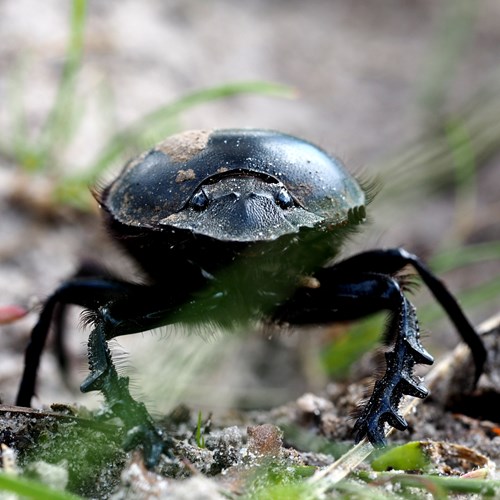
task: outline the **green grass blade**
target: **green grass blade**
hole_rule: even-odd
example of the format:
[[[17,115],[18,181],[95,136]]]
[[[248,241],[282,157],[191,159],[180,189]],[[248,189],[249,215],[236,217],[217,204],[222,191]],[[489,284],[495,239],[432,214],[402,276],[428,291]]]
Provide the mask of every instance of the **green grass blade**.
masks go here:
[[[476,479],[448,476],[404,474],[389,472],[367,472],[363,471],[358,474],[359,478],[367,482],[373,486],[386,484],[389,482],[398,484],[403,488],[418,488],[432,492],[435,499],[439,491],[439,498],[447,498],[447,494],[458,494],[481,495],[481,498],[486,497],[493,497],[497,498],[500,490],[500,481],[489,479]]]
[[[55,149],[62,143],[67,141],[73,129],[74,109],[76,103],[75,92],[77,81],[77,77],[81,64],[84,42],[84,31],[86,18],[87,0],[73,0],[70,24],[70,38],[67,48],[64,66],[55,101],[43,130],[40,142],[40,168],[46,168]]]
[[[403,445],[394,447],[387,450],[382,453],[371,462],[372,469],[376,471],[397,470],[417,470],[422,471],[428,468],[430,461],[425,452],[420,442],[416,441],[412,441]]]
[[[56,490],[42,483],[31,480],[25,478],[4,473],[0,473],[0,491],[8,491],[27,498],[32,498],[40,500],[78,500],[82,497],[79,497],[70,493]]]
[[[10,134],[6,137],[1,138],[1,145],[2,153],[15,158],[22,166],[28,170],[32,170],[32,165],[36,164],[31,157],[30,145],[28,139],[29,135],[26,120],[26,116],[23,105],[23,98],[25,78],[23,64],[18,63],[17,68],[11,74],[8,81],[8,93],[7,104],[12,121],[10,127]]]

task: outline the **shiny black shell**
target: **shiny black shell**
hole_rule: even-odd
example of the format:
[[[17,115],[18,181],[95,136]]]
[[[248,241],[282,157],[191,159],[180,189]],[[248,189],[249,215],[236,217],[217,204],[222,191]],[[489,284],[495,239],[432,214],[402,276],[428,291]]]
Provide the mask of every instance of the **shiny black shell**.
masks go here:
[[[254,176],[271,185],[282,184],[294,199],[294,206],[287,212],[288,224],[274,231],[271,226],[267,231],[252,231],[250,225],[245,235],[245,220],[235,222],[240,229],[238,234],[234,234],[222,224],[219,232],[209,231],[205,233],[210,237],[222,240],[273,240],[287,233],[298,232],[303,226],[312,227],[321,224],[330,228],[346,224],[354,212],[358,222],[364,217],[365,193],[353,176],[348,173],[341,162],[318,147],[302,139],[274,131],[251,129],[189,131],[171,136],[146,153],[128,163],[114,181],[103,190],[100,200],[104,209],[119,223],[129,227],[165,231],[169,226],[176,227],[175,222],[182,219],[183,228],[202,233],[207,225],[207,220],[190,223],[192,218],[199,215],[190,206],[190,201],[203,185],[217,182],[221,177]]]

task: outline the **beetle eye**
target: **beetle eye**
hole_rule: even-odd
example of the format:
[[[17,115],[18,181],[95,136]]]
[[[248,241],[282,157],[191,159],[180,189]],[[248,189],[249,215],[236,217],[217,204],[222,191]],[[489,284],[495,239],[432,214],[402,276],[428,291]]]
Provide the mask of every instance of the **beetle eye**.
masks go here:
[[[208,197],[203,189],[201,189],[193,195],[190,201],[190,205],[193,209],[197,210],[201,210],[205,208],[208,204],[209,200]]]
[[[276,201],[277,203],[281,208],[286,209],[292,207],[294,204],[293,200],[291,196],[287,190],[283,187],[281,187],[276,197]]]

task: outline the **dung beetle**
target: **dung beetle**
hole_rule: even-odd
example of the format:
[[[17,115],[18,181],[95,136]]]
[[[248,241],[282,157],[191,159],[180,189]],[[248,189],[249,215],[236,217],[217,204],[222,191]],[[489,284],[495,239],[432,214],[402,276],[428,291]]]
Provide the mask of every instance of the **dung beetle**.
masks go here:
[[[415,308],[406,297],[400,271],[410,264],[439,302],[470,349],[474,358],[476,381],[482,372],[486,356],[484,345],[447,288],[416,256],[400,248],[370,250],[333,263],[346,239],[362,225],[369,196],[366,188],[347,172],[341,161],[309,142],[276,131],[239,129],[208,131],[190,131],[169,137],[151,150],[128,163],[118,176],[96,194],[106,225],[113,239],[138,263],[145,276],[143,283],[127,282],[100,271],[79,273],[65,282],[46,300],[26,351],[24,372],[16,404],[30,406],[40,358],[50,326],[68,303],[85,307],[92,327],[88,344],[89,374],[80,387],[83,392],[102,391],[111,414],[120,417],[127,432],[125,448],[142,445],[147,466],[155,466],[162,452],[171,453],[173,441],[158,431],[143,404],[135,401],[128,391],[128,378],[117,375],[107,343],[110,339],[171,324],[214,325],[227,330],[242,327],[250,322],[297,325],[323,324],[356,319],[385,309],[390,315],[384,339],[393,348],[386,353],[386,368],[353,428],[357,442],[366,436],[374,446],[385,444],[384,423],[404,431],[408,425],[397,409],[403,395],[423,398],[429,393],[413,373],[415,363],[432,364],[434,360],[421,344]]]

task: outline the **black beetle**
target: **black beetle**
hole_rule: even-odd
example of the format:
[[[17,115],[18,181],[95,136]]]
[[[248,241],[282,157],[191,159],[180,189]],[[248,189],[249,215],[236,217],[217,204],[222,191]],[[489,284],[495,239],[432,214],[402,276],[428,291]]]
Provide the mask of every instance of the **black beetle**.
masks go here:
[[[25,369],[16,404],[28,406],[32,398],[39,361],[48,331],[56,312],[66,304],[77,304],[89,310],[93,327],[89,340],[89,374],[81,386],[82,391],[101,390],[111,411],[122,419],[128,432],[126,447],[142,444],[148,466],[154,466],[163,451],[169,452],[174,443],[160,434],[143,405],[133,400],[128,391],[128,379],[117,374],[106,342],[112,338],[175,323],[200,324],[212,323],[229,329],[252,320],[294,325],[321,324],[358,318],[385,309],[391,314],[385,338],[395,348],[386,354],[386,373],[376,384],[354,427],[357,441],[366,436],[375,445],[385,444],[384,423],[403,431],[408,425],[397,409],[403,394],[424,398],[428,392],[412,373],[415,363],[431,364],[433,359],[420,342],[416,311],[405,295],[397,275],[408,264],[414,268],[442,306],[473,353],[477,381],[487,356],[483,344],[451,294],[417,257],[399,248],[368,251],[329,265],[348,236],[364,221],[367,193],[338,160],[312,144],[292,136],[265,130],[221,130],[217,131],[192,131],[172,136],[128,164],[114,180],[97,194],[107,227],[113,237],[140,266],[147,277],[144,285],[123,281],[101,272],[83,272],[62,284],[46,301],[26,352]]]

